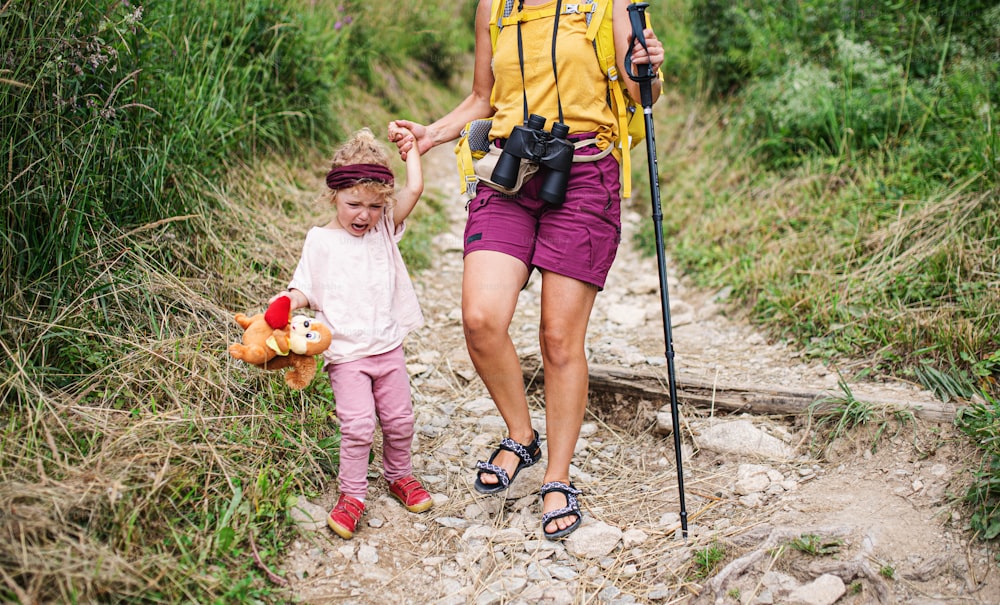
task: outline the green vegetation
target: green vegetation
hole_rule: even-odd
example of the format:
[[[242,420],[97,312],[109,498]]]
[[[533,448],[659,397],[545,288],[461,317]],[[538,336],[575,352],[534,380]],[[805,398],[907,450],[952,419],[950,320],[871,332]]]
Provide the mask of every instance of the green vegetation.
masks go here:
[[[838,553],[844,541],[838,539],[830,539],[814,534],[805,534],[790,541],[788,546],[793,549],[814,556],[834,555]]]
[[[983,456],[978,468],[974,472],[975,480],[965,494],[965,501],[974,509],[969,524],[983,539],[991,540],[1000,536],[1000,403],[996,399],[985,402],[975,402],[967,407],[960,409],[956,421],[957,426],[982,450]]]
[[[688,42],[685,53],[671,50],[666,67],[673,88],[657,107],[667,134],[658,155],[667,253],[698,284],[718,289],[776,337],[797,344],[808,356],[838,366],[841,359],[854,360],[842,384],[856,376],[892,376],[918,382],[944,399],[967,405],[957,423],[982,450],[984,459],[966,498],[976,511],[971,524],[985,539],[1000,536],[1000,408],[1000,139],[997,132],[1000,102],[1000,4],[989,1],[922,3],[831,1],[694,0],[664,3],[665,40]],[[832,437],[876,417],[884,429],[887,416],[848,394],[832,421]],[[639,237],[641,245],[654,254],[651,220]],[[635,207],[649,205],[640,188]]]
[[[1000,30],[1000,7],[983,1],[948,8],[887,2],[780,2],[695,0],[686,19],[692,42],[690,60],[704,79],[681,79],[677,85],[700,101],[681,100],[666,109],[686,140],[675,142],[660,164],[664,194],[665,228],[671,257],[703,285],[732,288],[733,300],[752,309],[754,318],[780,337],[798,342],[813,356],[831,360],[840,355],[871,359],[867,370],[920,380],[944,397],[965,398],[978,392],[1000,393],[1000,251],[997,120],[1000,89],[995,61]]]
[[[871,443],[868,450],[875,452],[883,435],[890,426],[902,427],[914,422],[914,413],[908,409],[884,405],[877,406],[856,398],[848,383],[841,377],[838,384],[843,395],[821,399],[810,406],[810,414],[815,418],[817,434],[823,438],[826,447],[831,446],[857,428],[867,425],[874,425],[874,430],[870,437]]]
[[[400,116],[425,121],[451,106],[460,94],[453,79],[469,56],[474,1],[416,0],[406,8],[358,0],[182,0],[145,6],[124,0],[12,0],[0,3],[0,166],[5,177],[0,192],[0,531],[0,600],[15,602],[282,602],[289,596],[263,574],[293,536],[285,517],[294,497],[316,492],[335,468],[339,436],[330,420],[336,405],[324,380],[292,393],[279,378],[230,361],[224,348],[240,337],[231,313],[257,309],[287,281],[304,231],[323,209],[314,207],[328,153],[349,131]],[[967,500],[974,509],[971,525],[985,539],[1000,536],[1000,319],[996,40],[1000,39],[1000,9],[988,2],[953,3],[949,10],[880,2],[672,0],[650,4],[650,20],[667,44],[667,96],[656,106],[668,252],[684,271],[709,287],[731,287],[731,302],[752,309],[754,319],[821,359],[869,359],[865,372],[909,376],[946,398],[968,402],[957,423],[985,453]],[[427,266],[428,239],[442,224],[440,202],[430,198],[419,209],[403,252],[414,271]],[[846,391],[841,410],[830,418],[835,433],[881,417]],[[726,554],[717,544],[695,553],[696,572],[707,576]],[[649,204],[637,186],[637,209]]]
[[[335,405],[328,385],[319,379],[302,392],[291,392],[280,378],[233,363],[224,349],[241,336],[231,314],[261,308],[287,281],[307,225],[327,209],[313,207],[329,152],[346,133],[365,125],[379,133],[390,116],[422,119],[434,102],[450,102],[444,90],[453,65],[468,54],[472,38],[441,26],[472,18],[468,7],[426,0],[399,14],[361,1],[186,0],[142,6],[123,0],[15,1],[0,3],[0,131],[3,135],[0,244],[0,347],[0,520],[1,600],[5,602],[272,602],[287,599],[278,586],[265,580],[263,569],[292,537],[285,514],[296,495],[312,495],[327,481],[336,463],[339,438],[331,419]],[[431,199],[420,207],[404,253],[415,268],[426,266],[430,233],[441,225],[439,203]],[[391,97],[393,107],[372,100]]]
[[[695,550],[692,557],[693,573],[694,578],[699,579],[709,578],[714,572],[717,567],[724,559],[726,554],[725,547],[717,542]]]

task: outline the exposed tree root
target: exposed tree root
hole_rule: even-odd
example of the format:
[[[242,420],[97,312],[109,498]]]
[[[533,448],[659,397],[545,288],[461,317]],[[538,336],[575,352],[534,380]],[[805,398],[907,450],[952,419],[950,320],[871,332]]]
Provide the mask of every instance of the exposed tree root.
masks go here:
[[[778,527],[771,529],[770,533],[756,548],[731,562],[705,583],[695,603],[725,603],[729,589],[741,580],[764,574],[769,571],[779,557],[781,549],[788,543],[804,535],[812,534],[840,538],[851,536],[852,527],[822,527],[816,528]],[[847,585],[859,579],[865,580],[872,590],[876,603],[892,603],[892,598],[889,589],[877,570],[872,568],[870,561],[871,540],[866,536],[860,552],[851,560],[820,559],[799,570],[803,574],[813,578],[826,574],[836,575]],[[756,584],[759,591],[760,585],[759,579]],[[765,563],[769,558],[771,563]]]

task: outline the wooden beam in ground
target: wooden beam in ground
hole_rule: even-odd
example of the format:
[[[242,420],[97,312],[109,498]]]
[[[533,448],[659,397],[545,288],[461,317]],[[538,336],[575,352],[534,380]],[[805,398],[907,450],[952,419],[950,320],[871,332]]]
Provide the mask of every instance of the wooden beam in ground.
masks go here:
[[[679,404],[733,413],[742,412],[766,415],[788,415],[821,414],[835,412],[842,404],[842,393],[838,391],[818,390],[767,385],[743,385],[710,383],[701,378],[678,372],[676,390]],[[590,364],[590,389],[592,393],[620,395],[624,397],[669,403],[667,371],[648,370],[606,365]],[[908,411],[927,421],[951,423],[954,419],[957,405],[931,400],[912,401],[880,397],[874,398],[857,395],[857,400],[873,405]],[[526,384],[535,387],[544,385],[544,373],[537,356],[520,359]]]

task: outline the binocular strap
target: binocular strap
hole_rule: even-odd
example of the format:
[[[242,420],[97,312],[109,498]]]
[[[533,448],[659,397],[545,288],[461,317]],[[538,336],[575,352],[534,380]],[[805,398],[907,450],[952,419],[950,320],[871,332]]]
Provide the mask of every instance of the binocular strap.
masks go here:
[[[590,155],[574,154],[573,159],[573,163],[590,162],[598,161],[602,159],[612,152],[613,146],[609,144],[608,147],[596,154]],[[590,138],[577,141],[574,142],[574,149],[578,150],[589,145],[596,144],[597,140],[596,138]]]

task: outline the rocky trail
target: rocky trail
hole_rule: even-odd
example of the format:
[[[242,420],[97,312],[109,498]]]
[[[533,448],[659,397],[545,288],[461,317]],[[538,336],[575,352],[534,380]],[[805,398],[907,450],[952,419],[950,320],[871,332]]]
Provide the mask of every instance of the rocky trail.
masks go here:
[[[414,277],[427,323],[406,342],[417,420],[413,467],[435,499],[435,507],[423,514],[410,514],[393,499],[378,474],[380,451],[373,464],[366,513],[353,540],[342,540],[326,528],[324,517],[337,498],[333,477],[321,497],[300,500],[296,514],[301,533],[286,559],[267,563],[286,578],[291,590],[303,603],[414,604],[628,603],[855,604],[1000,604],[996,548],[972,537],[960,499],[969,483],[974,454],[948,418],[955,412],[926,392],[905,383],[858,383],[725,315],[721,293],[695,290],[672,274],[669,291],[678,376],[710,385],[744,385],[745,390],[798,389],[844,397],[843,379],[855,401],[879,402],[869,423],[831,439],[838,425],[804,413],[762,415],[749,406],[743,411],[681,401],[680,420],[688,537],[681,536],[677,474],[667,395],[632,396],[609,389],[593,395],[572,468],[574,483],[583,490],[584,525],[564,542],[547,542],[540,532],[542,463],[523,471],[504,496],[481,496],[472,489],[475,460],[486,459],[506,430],[466,354],[460,318],[461,242],[465,203],[456,192],[453,157],[447,144],[425,157],[426,188],[440,191],[452,213],[452,230],[437,237],[434,267]],[[647,209],[623,213],[623,243],[605,291],[599,294],[589,327],[588,352],[594,366],[618,368],[623,375],[666,376],[656,261],[632,250],[631,235],[650,214]],[[511,332],[526,367],[538,367],[538,276],[525,288]],[[531,411],[544,442],[544,398],[529,374]]]

